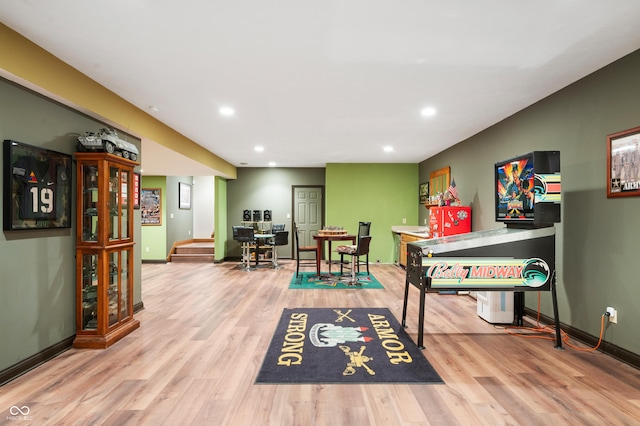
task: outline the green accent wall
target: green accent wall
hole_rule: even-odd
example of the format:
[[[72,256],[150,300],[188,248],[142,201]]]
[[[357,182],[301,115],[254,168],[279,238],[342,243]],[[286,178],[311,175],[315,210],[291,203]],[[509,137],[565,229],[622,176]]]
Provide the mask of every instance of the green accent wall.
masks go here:
[[[326,215],[325,225],[343,226],[352,233],[357,234],[359,221],[371,221],[371,239],[369,262],[393,263],[395,256],[394,238],[391,228],[399,225],[418,226],[418,209],[423,208],[418,202],[418,164],[365,164],[333,163],[326,166]]]
[[[167,184],[166,177],[162,176],[145,176],[143,175],[141,179],[141,189],[161,189],[161,217],[162,215],[161,225],[141,225],[141,256],[143,261],[162,261],[166,260],[167,254],[167,230],[166,205],[168,196],[167,189]]]
[[[215,215],[214,219],[215,233],[215,260],[216,262],[225,260],[226,254],[226,243],[228,234],[227,215],[227,180],[220,177],[215,177],[215,189],[214,193],[215,201]]]

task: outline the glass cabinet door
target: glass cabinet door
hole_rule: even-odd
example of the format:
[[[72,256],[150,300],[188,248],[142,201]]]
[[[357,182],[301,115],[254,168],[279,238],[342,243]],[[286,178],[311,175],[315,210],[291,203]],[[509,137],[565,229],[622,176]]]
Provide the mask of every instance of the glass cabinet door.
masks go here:
[[[118,314],[119,312],[119,303],[120,295],[119,280],[118,267],[120,262],[119,259],[119,252],[113,252],[108,255],[109,260],[108,285],[107,291],[108,295],[108,325],[111,326],[119,322]]]
[[[83,242],[97,242],[98,210],[99,193],[98,172],[98,166],[97,162],[85,163],[82,169],[83,190],[82,197],[82,218],[81,216],[82,233],[81,238]]]
[[[132,259],[131,256],[132,250],[124,250],[120,252],[121,258],[120,283],[121,294],[120,305],[120,320],[124,320],[132,316],[132,312],[130,312],[129,307],[129,290],[128,286],[129,280],[129,260]]]
[[[97,321],[98,301],[98,254],[83,254],[81,257],[82,282],[81,286],[82,290],[81,323],[83,330],[96,330],[98,325]]]
[[[129,171],[120,168],[112,165],[109,169],[109,204],[108,208],[110,217],[108,234],[110,240],[117,240],[130,238],[129,224],[130,220],[129,209],[129,198],[131,181]]]
[[[109,217],[108,222],[108,234],[109,240],[116,240],[120,239],[119,231],[120,229],[118,224],[119,218],[119,191],[120,189],[119,168],[112,166],[109,169],[108,198],[108,204],[107,208]]]

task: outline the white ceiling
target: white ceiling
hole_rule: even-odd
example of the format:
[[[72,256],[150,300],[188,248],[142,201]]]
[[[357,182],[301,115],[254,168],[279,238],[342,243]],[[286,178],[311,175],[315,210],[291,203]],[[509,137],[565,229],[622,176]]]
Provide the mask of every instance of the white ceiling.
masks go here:
[[[0,21],[234,166],[265,167],[271,160],[281,167],[321,167],[330,162],[395,163],[418,163],[467,138],[640,47],[640,0],[449,0],[330,0],[326,1],[284,0],[261,1],[235,0],[111,0],[107,2],[80,0],[1,0]],[[164,151],[152,156],[143,139],[142,164],[145,174],[198,174],[177,169],[183,158]],[[219,116],[218,107],[229,105],[237,111],[233,119]],[[428,105],[437,108],[436,116],[423,118],[419,111]],[[255,145],[264,146],[264,153],[254,152]],[[384,153],[383,146],[393,146],[393,153]]]

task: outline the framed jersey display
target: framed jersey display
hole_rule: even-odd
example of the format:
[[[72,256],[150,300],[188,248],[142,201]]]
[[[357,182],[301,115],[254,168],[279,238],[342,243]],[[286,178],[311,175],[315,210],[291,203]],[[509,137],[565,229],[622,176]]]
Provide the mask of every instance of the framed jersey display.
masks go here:
[[[3,230],[19,230],[57,228],[71,228],[71,198],[72,156],[54,151],[33,146],[11,140],[5,140],[3,145],[4,171],[3,181],[4,187]]]

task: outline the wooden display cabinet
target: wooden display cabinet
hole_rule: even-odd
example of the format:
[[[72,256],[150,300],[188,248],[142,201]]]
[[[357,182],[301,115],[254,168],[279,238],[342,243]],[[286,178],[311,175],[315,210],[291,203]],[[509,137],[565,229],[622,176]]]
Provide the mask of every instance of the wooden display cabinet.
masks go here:
[[[133,169],[139,163],[108,153],[75,153],[77,173],[77,191],[76,280],[76,336],[72,346],[79,348],[106,348],[139,327],[139,321],[133,318],[133,199]]]

